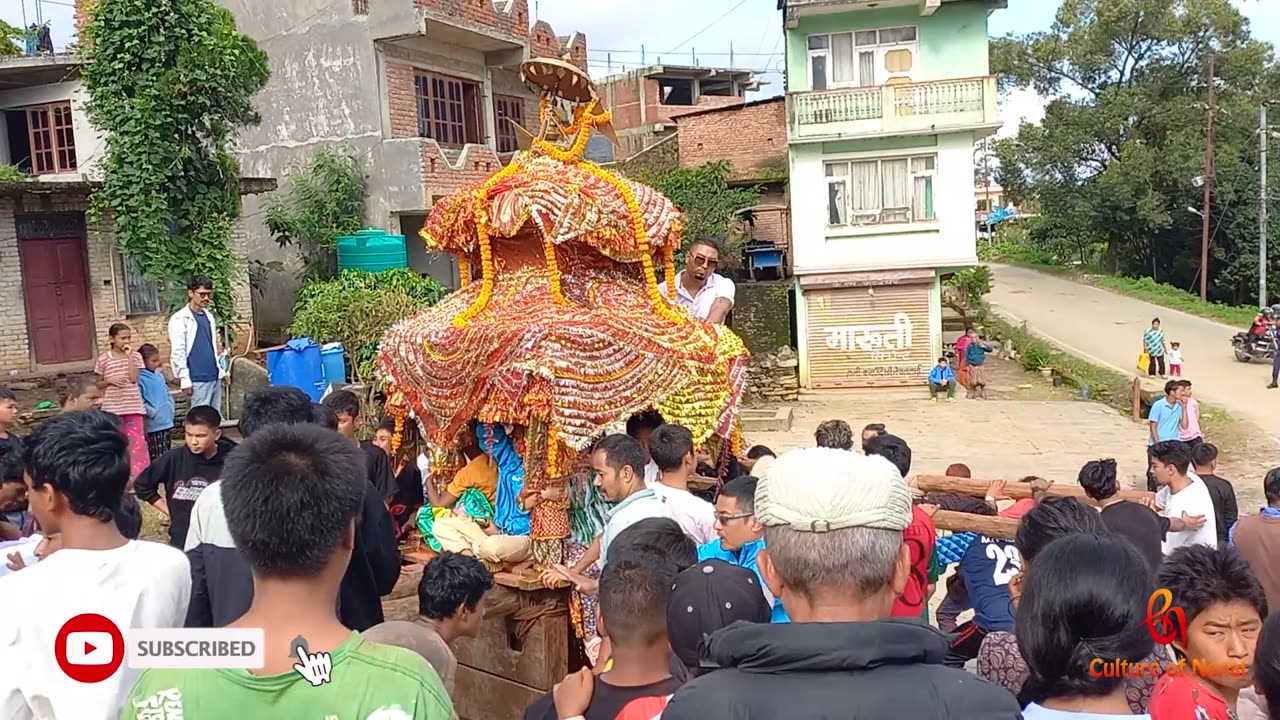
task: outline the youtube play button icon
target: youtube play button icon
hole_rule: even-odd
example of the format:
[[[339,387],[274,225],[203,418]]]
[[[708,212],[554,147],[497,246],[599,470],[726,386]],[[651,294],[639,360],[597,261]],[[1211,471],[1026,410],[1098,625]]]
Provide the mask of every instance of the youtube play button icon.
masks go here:
[[[109,619],[99,614],[82,614],[69,619],[60,629],[55,640],[55,655],[60,668],[69,678],[82,683],[98,683],[110,678],[120,667],[124,659],[125,647],[121,630]]]

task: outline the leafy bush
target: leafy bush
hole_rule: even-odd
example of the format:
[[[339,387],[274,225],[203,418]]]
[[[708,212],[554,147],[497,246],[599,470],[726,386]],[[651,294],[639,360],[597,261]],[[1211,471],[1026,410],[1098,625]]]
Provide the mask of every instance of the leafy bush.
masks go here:
[[[963,300],[967,306],[973,306],[990,292],[992,285],[992,276],[989,267],[980,265],[954,273],[947,279],[947,284],[957,288],[963,296]]]
[[[332,280],[314,281],[304,285],[300,291],[289,333],[296,337],[309,337],[318,342],[342,342],[355,382],[369,383],[374,377],[373,361],[379,344],[386,331],[398,321],[439,301],[447,292],[443,286],[408,269],[395,269],[376,273],[348,269]]]
[[[288,190],[268,200],[265,213],[266,226],[282,249],[288,247],[297,251],[301,263],[300,278],[305,281],[324,280],[334,277],[337,271],[336,250],[337,238],[360,230],[365,220],[367,189],[365,174],[350,151],[323,148],[306,163],[293,166],[290,170]]]
[[[0,164],[0,182],[22,182],[30,179],[30,175],[17,166],[10,164]]]

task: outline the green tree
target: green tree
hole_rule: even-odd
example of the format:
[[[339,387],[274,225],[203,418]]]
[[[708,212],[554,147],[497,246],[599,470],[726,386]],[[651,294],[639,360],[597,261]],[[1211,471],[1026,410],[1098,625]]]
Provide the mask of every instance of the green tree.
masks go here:
[[[24,48],[23,44],[25,36],[25,32],[21,29],[8,24],[0,19],[0,56],[11,56],[18,55],[24,52]]]
[[[266,226],[282,248],[290,247],[296,250],[302,266],[300,276],[305,281],[330,279],[337,274],[336,251],[336,237],[357,232],[364,225],[367,194],[366,177],[353,156],[348,152],[322,148],[308,163],[296,166],[289,175],[289,191],[268,201],[265,217]]]
[[[691,168],[680,168],[660,174],[638,173],[635,179],[650,185],[668,197],[684,214],[684,233],[685,245],[694,238],[711,237],[723,245],[722,264],[726,271],[734,271],[740,266],[743,241],[735,215],[737,211],[757,204],[760,194],[759,188],[730,185],[731,164],[726,161],[718,161]]]
[[[226,149],[236,129],[260,121],[251,101],[268,79],[267,57],[252,40],[239,32],[231,13],[209,0],[97,0],[82,34],[81,48],[86,62],[83,72],[90,116],[105,138],[105,152],[100,162],[103,184],[93,195],[92,211],[114,220],[114,236],[126,255],[136,260],[144,275],[162,284],[174,305],[181,303],[186,277],[195,274],[209,275],[222,290],[214,296],[219,316],[234,316],[230,285],[237,268],[228,242],[231,228],[239,213],[239,166]]]
[[[1037,245],[1073,249],[1062,256],[1092,257],[1091,244],[1098,243],[1108,269],[1127,274],[1143,274],[1187,289],[1196,285],[1199,268],[1201,218],[1186,209],[1201,206],[1201,192],[1192,179],[1204,174],[1209,56],[1216,58],[1217,145],[1212,221],[1215,231],[1209,277],[1214,298],[1239,303],[1257,284],[1257,116],[1259,103],[1280,91],[1280,77],[1271,46],[1251,38],[1248,21],[1226,0],[1064,0],[1049,31],[1004,38],[992,43],[992,63],[1004,86],[1030,86],[1049,99],[1041,125],[1023,124],[1016,138],[997,143],[998,181],[1015,202],[1037,201],[1045,220],[1031,228]]]

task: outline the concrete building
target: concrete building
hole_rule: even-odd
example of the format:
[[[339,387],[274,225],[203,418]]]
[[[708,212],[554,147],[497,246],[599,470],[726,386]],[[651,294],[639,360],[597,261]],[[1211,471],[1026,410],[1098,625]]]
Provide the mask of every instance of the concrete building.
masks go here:
[[[168,357],[167,305],[161,301],[157,285],[141,275],[131,261],[123,257],[114,240],[110,219],[90,219],[86,212],[104,147],[103,137],[90,123],[84,107],[86,95],[79,78],[79,63],[73,55],[0,57],[0,165],[13,165],[32,177],[0,182],[0,282],[0,377],[90,370],[97,355],[107,347],[107,331],[111,324],[123,321],[132,327],[136,344],[153,343]],[[237,283],[221,291],[233,293],[237,314],[244,320],[253,314],[247,278],[246,236],[238,223],[231,236],[231,250],[241,261]],[[274,180],[242,180],[242,192],[253,193],[274,189]]]
[[[974,144],[1000,128],[995,81],[988,63],[988,15],[1008,0],[779,0],[785,23],[793,252],[801,381],[809,389],[921,384],[942,349],[941,276],[976,263]]]
[[[676,133],[676,118],[707,109],[743,105],[746,101],[746,93],[761,89],[762,83],[751,70],[658,64],[606,77],[596,83],[606,107],[612,111],[613,126],[619,140],[616,160],[625,160]]]
[[[271,80],[260,96],[261,124],[240,134],[237,151],[245,174],[284,177],[291,164],[306,162],[321,146],[347,147],[362,162],[368,177],[368,225],[406,235],[411,267],[455,288],[458,270],[450,257],[430,254],[417,234],[435,200],[500,168],[516,150],[516,133],[501,119],[509,116],[529,128],[537,121],[537,101],[519,79],[519,64],[529,57],[569,55],[577,66],[587,67],[586,38],[580,34],[558,36],[545,21],[532,21],[527,0],[343,0],[296,0],[269,4],[258,0],[218,0],[235,15],[240,30],[255,38],[269,57]],[[257,319],[259,328],[271,333],[291,319],[296,283],[291,273],[275,273],[265,287]],[[295,261],[293,250],[280,250],[262,223],[260,202],[246,204],[251,258]]]

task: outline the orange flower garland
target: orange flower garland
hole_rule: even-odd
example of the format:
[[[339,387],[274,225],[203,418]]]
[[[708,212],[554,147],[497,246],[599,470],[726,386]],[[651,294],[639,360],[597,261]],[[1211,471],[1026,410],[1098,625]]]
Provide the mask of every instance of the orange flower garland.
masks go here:
[[[547,434],[546,467],[546,473],[548,480],[554,479],[559,475],[558,450],[559,441],[554,426],[548,425]]]
[[[675,252],[675,243],[670,240],[664,249],[664,269],[665,281],[667,284],[668,295],[672,300],[676,299],[677,295],[676,275],[674,258]]]
[[[684,321],[662,298],[658,289],[654,264],[641,210],[631,189],[627,184],[598,170],[601,177],[614,184],[623,197],[632,220],[634,236],[640,252],[646,285],[653,305],[660,315],[671,322],[678,323]]]
[[[475,192],[473,200],[473,210],[481,261],[481,291],[473,304],[454,318],[453,325],[459,329],[482,310],[487,307],[492,295],[495,274],[488,225],[488,196],[493,187],[505,177],[516,171],[518,164],[512,161],[487,179]]]
[[[555,245],[549,238],[543,237],[543,245],[551,293],[557,304],[562,305],[568,304],[562,292],[560,272],[557,259]]]
[[[465,288],[470,284],[471,278],[471,267],[468,257],[464,256],[460,256],[458,261],[459,263],[459,278],[460,288]]]
[[[395,423],[394,430],[390,445],[390,455],[394,458],[401,445],[404,429],[404,417],[401,415],[396,415],[394,419]]]

